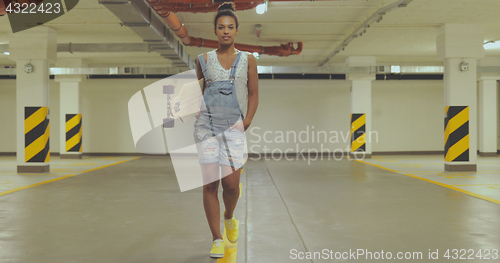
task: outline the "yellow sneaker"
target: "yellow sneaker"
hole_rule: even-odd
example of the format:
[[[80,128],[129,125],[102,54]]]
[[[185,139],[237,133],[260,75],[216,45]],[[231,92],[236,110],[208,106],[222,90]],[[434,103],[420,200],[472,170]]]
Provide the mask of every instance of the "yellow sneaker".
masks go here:
[[[225,211],[224,213],[224,219],[226,234],[229,242],[234,243],[236,243],[238,240],[239,233],[238,226],[234,217],[234,214],[233,217],[231,219],[227,220],[225,218]]]
[[[215,258],[220,258],[224,257],[224,253],[225,249],[224,243],[222,239],[217,239],[213,241],[213,243],[212,247],[210,251],[210,257]]]

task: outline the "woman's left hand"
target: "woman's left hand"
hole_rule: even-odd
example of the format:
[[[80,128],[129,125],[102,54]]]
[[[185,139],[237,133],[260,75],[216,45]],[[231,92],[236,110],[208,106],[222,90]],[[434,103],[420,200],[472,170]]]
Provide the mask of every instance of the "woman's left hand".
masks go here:
[[[228,129],[233,129],[235,128],[241,132],[243,132],[247,130],[250,125],[250,123],[245,120],[243,121],[241,121],[237,122]]]

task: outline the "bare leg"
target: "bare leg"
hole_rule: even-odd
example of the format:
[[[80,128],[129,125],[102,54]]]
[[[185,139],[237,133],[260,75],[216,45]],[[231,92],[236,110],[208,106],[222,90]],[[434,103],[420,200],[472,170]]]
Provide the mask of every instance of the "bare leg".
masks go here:
[[[219,176],[219,163],[214,163],[212,164],[202,164],[202,171],[204,180],[203,193],[203,201],[205,212],[209,226],[213,236],[213,240],[218,239],[222,239],[220,228],[220,207],[218,198]],[[212,183],[205,183],[210,182]]]
[[[240,169],[238,169],[233,172],[233,168],[229,166],[223,165],[222,168],[222,174],[224,176],[222,179],[223,195],[223,199],[225,206],[225,211],[224,219],[231,219],[233,216],[233,212],[236,206],[237,202],[239,198],[240,190],[239,186],[240,180]]]

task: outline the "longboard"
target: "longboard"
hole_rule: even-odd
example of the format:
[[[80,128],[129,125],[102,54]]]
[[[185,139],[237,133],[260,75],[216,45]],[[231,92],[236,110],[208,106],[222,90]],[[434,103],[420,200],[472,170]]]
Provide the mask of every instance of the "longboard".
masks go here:
[[[164,94],[168,94],[168,103],[167,107],[168,113],[168,118],[164,119],[164,123],[172,122],[172,125],[164,125],[165,128],[173,128],[173,118],[170,118],[170,116],[174,117],[178,117],[182,122],[188,121],[199,113],[203,98],[202,90],[204,86],[204,77],[202,79],[188,83],[184,84],[181,89],[178,95],[174,99],[170,100],[170,94],[174,94],[174,89],[173,85],[164,85]]]
[[[177,97],[172,100],[171,108],[171,112],[172,116],[180,118],[183,122],[187,121],[193,117],[199,112],[201,106],[202,98],[203,100],[202,88],[204,84],[204,78],[200,79],[200,80],[185,84],[181,89]]]

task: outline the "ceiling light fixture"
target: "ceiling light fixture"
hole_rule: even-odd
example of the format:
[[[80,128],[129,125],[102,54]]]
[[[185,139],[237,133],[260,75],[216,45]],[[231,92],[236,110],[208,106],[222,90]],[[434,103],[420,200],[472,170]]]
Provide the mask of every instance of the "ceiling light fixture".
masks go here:
[[[9,54],[10,56],[10,52],[7,51],[3,53],[8,56]]]
[[[401,73],[401,67],[398,65],[392,65],[391,68],[391,73],[399,73],[397,74]]]
[[[488,41],[483,44],[484,49],[495,49],[500,48],[500,42],[492,41]]]
[[[268,4],[267,1],[265,3],[261,4],[256,7],[256,13],[259,14],[265,14],[267,11]]]

